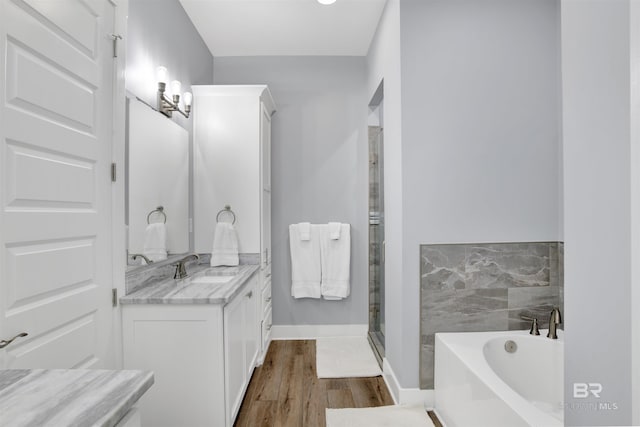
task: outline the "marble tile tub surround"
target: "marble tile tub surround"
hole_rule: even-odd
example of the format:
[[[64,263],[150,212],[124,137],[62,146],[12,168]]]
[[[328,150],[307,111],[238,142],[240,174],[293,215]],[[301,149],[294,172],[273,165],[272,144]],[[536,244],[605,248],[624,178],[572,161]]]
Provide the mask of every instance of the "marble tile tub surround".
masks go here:
[[[28,370],[0,370],[0,425],[20,427],[61,426],[115,426],[145,392],[151,387],[154,381],[153,373],[149,371],[119,370],[90,370],[72,369],[46,370],[42,369]]]
[[[180,255],[171,255],[167,260],[140,267],[126,272],[125,279],[125,294],[128,295],[144,287],[151,282],[166,278],[172,278],[175,271],[175,263],[187,254]],[[239,261],[240,265],[256,265],[260,263],[260,254],[256,253],[243,253],[239,255]],[[186,263],[187,271],[197,265],[210,264],[211,253],[201,254],[199,260],[191,260]]]
[[[462,332],[516,330],[528,328],[531,324],[520,319],[520,314],[527,314],[538,318],[541,328],[548,328],[548,317],[552,307],[559,307],[563,315],[563,242],[534,242],[530,243],[501,243],[420,245],[421,267],[421,306],[420,388],[432,390],[434,377],[434,352],[435,332]]]

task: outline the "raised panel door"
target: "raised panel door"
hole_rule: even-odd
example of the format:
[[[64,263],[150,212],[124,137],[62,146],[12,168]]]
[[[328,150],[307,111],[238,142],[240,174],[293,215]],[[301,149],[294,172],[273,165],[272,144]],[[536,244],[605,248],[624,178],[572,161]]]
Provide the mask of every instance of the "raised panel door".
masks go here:
[[[24,331],[30,334],[0,351],[0,367],[21,368],[67,368],[112,367],[115,363],[111,299],[112,278],[111,193],[110,169],[113,137],[114,65],[111,35],[114,27],[116,3],[108,0],[83,1],[79,0],[3,0],[0,4],[0,162],[0,340]]]

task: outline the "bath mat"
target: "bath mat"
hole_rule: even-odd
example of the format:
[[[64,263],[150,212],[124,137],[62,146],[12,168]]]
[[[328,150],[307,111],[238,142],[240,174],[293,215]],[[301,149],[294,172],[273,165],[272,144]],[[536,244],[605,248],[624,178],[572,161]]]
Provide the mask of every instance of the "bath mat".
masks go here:
[[[382,407],[350,409],[326,409],[326,427],[435,427],[425,410],[422,406],[384,406]]]
[[[316,366],[318,378],[338,378],[361,377],[373,377],[383,375],[366,337],[332,337],[330,338],[318,338],[316,342]]]

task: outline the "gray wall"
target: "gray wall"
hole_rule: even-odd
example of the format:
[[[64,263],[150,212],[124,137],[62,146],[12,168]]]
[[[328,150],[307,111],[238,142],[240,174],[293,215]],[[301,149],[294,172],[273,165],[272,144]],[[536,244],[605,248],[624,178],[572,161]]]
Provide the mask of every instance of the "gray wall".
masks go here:
[[[268,84],[277,106],[277,113],[273,116],[272,151],[272,180],[273,320],[275,325],[333,324],[366,324],[368,301],[368,261],[367,187],[368,165],[367,130],[367,109],[365,59],[353,57],[216,57],[214,64],[215,84]],[[345,300],[336,302],[306,299],[294,300],[291,295],[290,258],[287,225],[303,221],[319,223],[338,220],[352,225],[351,296]]]
[[[402,123],[391,128],[391,143],[385,146],[385,188],[394,196],[394,202],[386,211],[388,220],[401,228],[387,240],[387,344],[388,359],[402,387],[412,388],[419,386],[419,300],[420,244],[487,242],[561,241],[560,174],[560,114],[559,17],[558,0],[404,0],[389,2],[368,56],[370,97],[381,78],[385,79],[385,143],[387,139],[387,117],[400,119]],[[388,104],[388,95],[396,101]]]
[[[156,95],[157,91],[156,68],[163,64],[168,70],[170,80],[179,80],[182,84],[182,92],[190,91],[190,85],[213,83],[213,57],[182,7],[178,0],[129,0],[129,9],[127,29],[126,82],[126,90],[156,108]],[[193,118],[187,119],[175,113],[172,119],[189,131],[189,143],[192,147]],[[190,171],[192,168],[192,151],[190,147]],[[192,217],[192,205],[188,213]]]
[[[637,78],[630,70],[637,70],[637,52],[631,53],[630,0],[601,1],[564,0],[562,4],[564,156],[565,200],[565,305],[566,309],[565,388],[565,425],[572,426],[632,425],[632,406],[640,403],[640,396],[631,396],[632,366],[632,351],[631,326],[632,312],[631,297],[632,271],[638,263],[636,246],[631,250],[632,237],[637,243],[637,216],[633,218],[631,200],[638,197],[631,189],[637,190],[638,156],[638,117],[631,112],[631,105],[637,106]],[[577,398],[573,396],[573,383],[601,383],[603,388],[600,397]]]
[[[490,242],[559,241],[559,112],[558,93],[560,86],[558,11],[556,0],[406,0],[401,2],[400,12],[402,88],[402,235],[403,255],[402,322],[406,329],[419,323],[419,248],[420,244]],[[419,335],[413,334],[404,340],[403,364],[395,370],[405,387],[418,387]]]
[[[380,84],[384,79],[384,143],[385,239],[386,245],[385,262],[385,354],[388,363],[397,375],[401,385],[405,386],[406,381],[399,376],[406,374],[408,380],[413,375],[417,380],[418,372],[417,347],[415,357],[415,369],[412,365],[412,356],[405,349],[418,334],[417,328],[418,322],[412,325],[404,323],[403,314],[405,308],[403,298],[404,286],[402,265],[403,261],[402,234],[403,191],[402,174],[401,68],[400,29],[400,0],[388,0],[367,56],[367,98],[372,99]],[[411,301],[410,308],[417,306],[416,301]]]

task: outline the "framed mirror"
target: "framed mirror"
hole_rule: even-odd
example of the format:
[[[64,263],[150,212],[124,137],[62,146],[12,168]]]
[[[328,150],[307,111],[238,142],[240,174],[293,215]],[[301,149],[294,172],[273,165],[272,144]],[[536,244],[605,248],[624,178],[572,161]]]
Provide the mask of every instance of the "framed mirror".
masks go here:
[[[131,261],[131,254],[161,254],[163,249],[158,244],[158,232],[166,233],[165,243],[166,256],[189,252],[189,222],[188,218],[189,202],[189,134],[185,129],[139,100],[132,98],[127,98],[128,119],[127,158],[127,194],[128,260],[132,265],[140,265],[141,261]],[[156,256],[156,262],[164,257]]]

